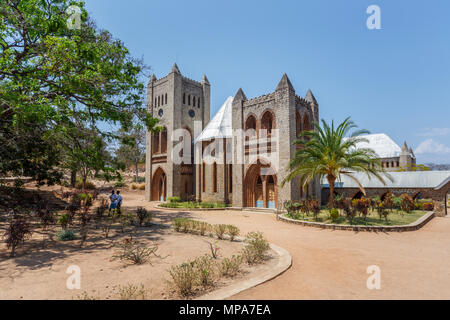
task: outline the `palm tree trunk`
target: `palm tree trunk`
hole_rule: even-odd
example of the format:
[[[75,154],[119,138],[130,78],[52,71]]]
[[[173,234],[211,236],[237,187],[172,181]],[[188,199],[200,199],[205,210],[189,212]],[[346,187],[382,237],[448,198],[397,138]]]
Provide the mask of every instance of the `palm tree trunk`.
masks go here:
[[[336,180],[337,179],[333,176],[329,175],[328,174],[327,179],[329,183],[330,192],[329,201],[329,208],[334,208],[334,188],[335,188],[334,184]]]

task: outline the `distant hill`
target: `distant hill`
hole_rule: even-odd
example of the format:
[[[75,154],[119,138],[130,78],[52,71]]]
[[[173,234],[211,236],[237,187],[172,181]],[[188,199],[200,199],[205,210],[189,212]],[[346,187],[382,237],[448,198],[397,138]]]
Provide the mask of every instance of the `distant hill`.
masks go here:
[[[450,172],[450,164],[436,164],[430,163],[425,165],[430,168],[433,171],[445,171],[449,170]]]

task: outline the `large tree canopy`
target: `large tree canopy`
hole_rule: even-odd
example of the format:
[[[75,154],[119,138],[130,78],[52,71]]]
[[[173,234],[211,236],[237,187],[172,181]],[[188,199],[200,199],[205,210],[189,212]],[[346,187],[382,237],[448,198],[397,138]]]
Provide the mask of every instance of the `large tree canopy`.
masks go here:
[[[0,131],[0,175],[3,168],[8,168],[10,173],[16,173],[24,166],[17,161],[4,165],[11,158],[17,158],[21,151],[21,145],[15,142],[30,134],[29,144],[38,143],[35,147],[37,154],[47,155],[48,150],[57,147],[47,139],[57,136],[64,137],[78,128],[90,128],[99,134],[113,136],[110,132],[103,130],[99,123],[107,123],[121,126],[125,131],[129,129],[136,118],[151,130],[157,122],[147,112],[143,104],[144,86],[140,79],[145,68],[142,62],[133,58],[121,41],[115,39],[107,31],[99,30],[88,16],[82,1],[57,0],[3,0],[0,4]],[[73,28],[67,9],[71,6],[80,7],[81,28]],[[55,158],[41,157],[37,159],[23,159],[31,163],[40,163],[40,169],[50,168],[59,161]],[[3,149],[15,144],[17,154],[6,157]]]

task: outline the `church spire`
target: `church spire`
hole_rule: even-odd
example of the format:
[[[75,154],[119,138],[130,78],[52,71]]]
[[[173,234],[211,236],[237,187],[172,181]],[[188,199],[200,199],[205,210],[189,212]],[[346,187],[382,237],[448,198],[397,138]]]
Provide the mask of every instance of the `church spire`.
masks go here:
[[[173,73],[180,74],[181,76],[181,73],[176,63],[174,63],[173,68],[172,66],[171,73]]]
[[[284,74],[278,85],[276,90],[288,89],[294,91],[295,91],[286,73],[284,73]]]

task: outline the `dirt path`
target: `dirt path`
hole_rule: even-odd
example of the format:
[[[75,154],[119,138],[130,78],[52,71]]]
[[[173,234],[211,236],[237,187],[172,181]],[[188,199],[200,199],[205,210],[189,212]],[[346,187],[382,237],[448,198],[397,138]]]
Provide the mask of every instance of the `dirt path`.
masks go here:
[[[275,216],[247,212],[231,211],[184,213],[157,210],[156,219],[170,220],[173,216],[184,215],[202,219],[211,223],[227,223],[237,225],[243,233],[256,230],[264,232],[269,241],[288,250],[294,259],[292,268],[277,278],[267,283],[232,297],[236,299],[450,299],[450,218],[436,218],[419,231],[408,233],[359,233],[344,231],[321,230],[287,224],[275,220]],[[371,264],[381,267],[381,290],[368,290],[366,284],[368,277],[366,270]],[[125,193],[126,205],[133,206],[141,205],[153,209],[155,204],[144,202],[142,193]]]

